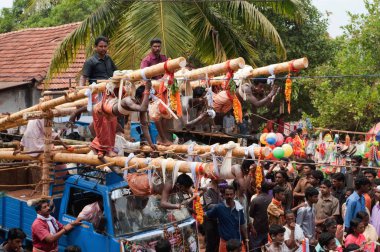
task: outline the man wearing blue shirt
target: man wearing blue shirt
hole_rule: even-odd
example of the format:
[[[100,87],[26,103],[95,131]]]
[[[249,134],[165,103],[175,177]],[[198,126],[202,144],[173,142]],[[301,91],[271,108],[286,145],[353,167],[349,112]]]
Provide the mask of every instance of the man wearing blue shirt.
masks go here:
[[[366,178],[364,177],[358,177],[355,181],[355,189],[354,193],[349,196],[346,202],[346,212],[344,220],[344,224],[346,231],[350,226],[350,221],[354,218],[355,218],[358,212],[363,211],[365,212],[366,210],[365,200],[363,194],[367,193],[369,191],[371,182]]]
[[[235,190],[233,186],[229,186],[225,189],[224,196],[224,202],[220,203],[210,210],[206,212],[206,216],[210,218],[218,218],[218,227],[219,231],[220,239],[219,251],[226,251],[226,242],[232,239],[236,239],[240,241],[244,240],[246,245],[243,251],[248,248],[248,243],[249,241],[247,233],[246,224],[245,226],[246,221],[244,216],[244,212],[243,207],[238,201],[234,200],[235,196]]]

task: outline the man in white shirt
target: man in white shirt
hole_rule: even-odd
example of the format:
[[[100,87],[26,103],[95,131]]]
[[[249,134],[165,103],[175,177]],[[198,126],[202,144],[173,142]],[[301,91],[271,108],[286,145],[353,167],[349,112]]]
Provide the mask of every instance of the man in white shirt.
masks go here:
[[[294,213],[290,210],[289,210],[285,212],[286,225],[283,227],[285,228],[284,239],[285,243],[287,246],[285,251],[283,252],[302,252],[302,242],[305,238],[302,228],[297,224],[295,222],[295,217]],[[293,230],[294,239],[291,239],[292,232],[292,228]]]

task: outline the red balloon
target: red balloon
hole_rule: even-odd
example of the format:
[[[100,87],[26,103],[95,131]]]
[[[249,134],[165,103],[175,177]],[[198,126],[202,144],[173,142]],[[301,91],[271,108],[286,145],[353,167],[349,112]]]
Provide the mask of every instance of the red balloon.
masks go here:
[[[280,133],[276,133],[277,139],[275,146],[279,147],[280,145],[281,147],[284,141],[284,138],[282,134]]]

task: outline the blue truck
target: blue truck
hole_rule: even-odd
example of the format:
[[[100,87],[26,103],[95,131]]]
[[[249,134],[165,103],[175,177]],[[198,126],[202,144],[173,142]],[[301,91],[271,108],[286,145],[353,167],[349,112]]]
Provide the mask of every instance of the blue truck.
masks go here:
[[[105,227],[103,231],[97,231],[90,222],[83,221],[81,225],[59,238],[59,251],[70,245],[77,245],[85,252],[108,251],[112,252],[145,251],[152,251],[157,241],[163,238],[168,239],[172,245],[172,251],[198,251],[196,223],[187,209],[175,210],[167,210],[160,207],[160,195],[138,196],[134,195],[126,182],[118,175],[114,173],[104,173],[97,171],[90,171],[85,173],[68,176],[62,184],[51,185],[51,191],[54,209],[53,214],[59,222],[65,225],[75,220],[78,215],[86,205],[93,203],[101,197],[103,201],[104,211]],[[11,228],[18,227],[24,230],[27,235],[25,247],[31,249],[32,244],[31,235],[31,226],[36,217],[35,208],[28,203],[30,190],[7,191],[0,199],[0,238],[5,239],[7,231]],[[172,195],[172,203],[175,203],[176,196]],[[61,191],[53,188],[61,188]],[[38,194],[32,197],[38,198]]]

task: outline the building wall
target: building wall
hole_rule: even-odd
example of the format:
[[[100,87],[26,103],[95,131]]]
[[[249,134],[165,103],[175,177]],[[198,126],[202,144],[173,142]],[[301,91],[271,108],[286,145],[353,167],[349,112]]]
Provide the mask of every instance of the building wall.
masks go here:
[[[35,88],[29,85],[24,85],[16,87],[0,90],[0,113],[13,113],[37,104],[39,100],[41,92]]]

